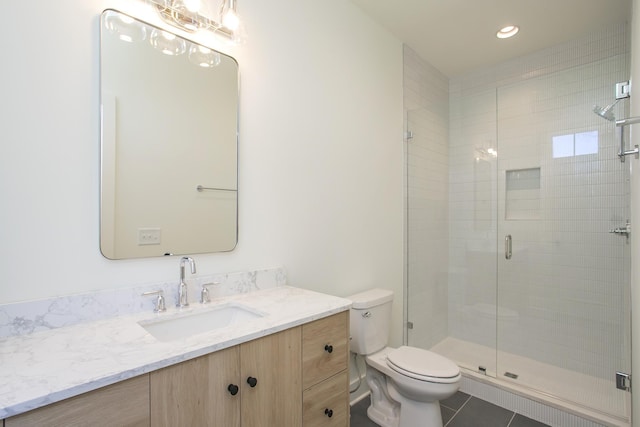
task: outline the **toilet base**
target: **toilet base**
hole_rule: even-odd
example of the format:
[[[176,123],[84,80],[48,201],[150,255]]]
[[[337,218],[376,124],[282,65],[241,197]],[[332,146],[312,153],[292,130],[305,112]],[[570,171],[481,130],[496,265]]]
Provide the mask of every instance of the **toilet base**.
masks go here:
[[[400,403],[400,417],[397,427],[443,427],[443,422],[440,408],[439,401],[429,402],[421,402],[408,399],[401,395],[395,388],[392,382],[388,382],[387,388],[391,398]]]
[[[443,423],[440,408],[439,399],[447,398],[455,393],[459,386],[459,380],[451,383],[418,383],[414,380],[398,374],[386,366],[386,354],[394,349],[386,348],[381,351],[366,358],[366,380],[371,392],[371,404],[367,411],[367,416],[373,421],[382,427],[442,427]],[[401,387],[404,394],[400,392],[398,387]]]
[[[371,404],[367,410],[367,417],[382,427],[398,427],[400,415],[400,404],[392,399],[388,394],[386,376],[383,374],[367,365],[366,370],[366,380],[371,392]]]

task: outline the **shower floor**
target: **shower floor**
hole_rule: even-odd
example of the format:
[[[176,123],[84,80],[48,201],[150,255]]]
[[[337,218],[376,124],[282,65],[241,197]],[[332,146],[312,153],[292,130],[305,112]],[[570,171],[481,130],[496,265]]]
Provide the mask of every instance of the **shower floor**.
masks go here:
[[[473,372],[479,373],[479,366],[485,367],[487,376],[496,378],[496,382],[519,394],[578,415],[583,415],[588,412],[596,415],[600,414],[628,422],[630,410],[630,393],[616,389],[615,381],[590,376],[533,360],[525,357],[500,351],[496,353],[496,349],[450,337],[448,337],[430,349],[454,361],[460,366]],[[517,374],[517,379],[513,379],[503,374],[508,373]],[[495,370],[496,357],[498,361],[498,374]]]

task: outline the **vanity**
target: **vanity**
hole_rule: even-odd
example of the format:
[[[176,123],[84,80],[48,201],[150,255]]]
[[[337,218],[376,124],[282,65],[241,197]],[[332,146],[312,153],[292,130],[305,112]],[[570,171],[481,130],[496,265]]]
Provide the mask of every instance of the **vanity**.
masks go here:
[[[118,425],[133,426],[345,426],[349,426],[348,358],[349,300],[286,286],[213,299],[212,303],[183,310],[171,309],[161,314],[141,313],[3,339],[0,344],[5,349],[14,350],[15,360],[5,360],[0,375],[9,382],[0,386],[0,418],[5,418],[5,427],[24,426]],[[171,320],[173,316],[198,316],[223,307],[244,307],[262,315],[224,327],[191,335],[187,329],[184,338],[157,338],[144,328],[149,322]]]

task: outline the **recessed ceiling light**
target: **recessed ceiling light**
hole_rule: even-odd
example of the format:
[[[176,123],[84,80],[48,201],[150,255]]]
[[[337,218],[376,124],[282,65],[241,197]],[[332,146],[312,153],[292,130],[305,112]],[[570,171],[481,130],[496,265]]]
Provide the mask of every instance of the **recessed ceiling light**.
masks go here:
[[[498,31],[496,34],[497,37],[502,39],[509,38],[517,34],[519,30],[519,26],[509,25],[511,26],[506,26]]]

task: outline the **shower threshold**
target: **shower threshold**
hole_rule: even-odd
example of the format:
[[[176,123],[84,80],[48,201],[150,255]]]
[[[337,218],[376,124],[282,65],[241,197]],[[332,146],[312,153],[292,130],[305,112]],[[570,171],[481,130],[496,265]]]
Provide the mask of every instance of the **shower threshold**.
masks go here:
[[[448,337],[429,349],[454,361],[463,368],[463,375],[474,380],[490,384],[495,387],[571,414],[608,426],[629,426],[630,394],[616,389],[614,379],[608,380],[587,375],[541,362],[521,356],[498,351],[500,373],[496,374],[495,369],[487,369],[483,372],[477,370],[478,366],[488,367],[495,366],[496,349],[454,338]],[[517,372],[517,379],[501,373]]]

